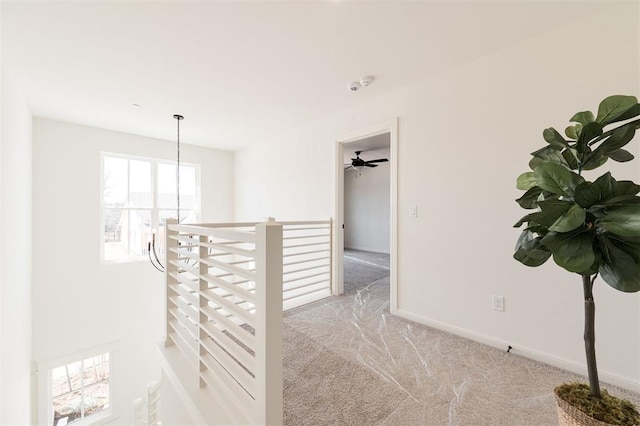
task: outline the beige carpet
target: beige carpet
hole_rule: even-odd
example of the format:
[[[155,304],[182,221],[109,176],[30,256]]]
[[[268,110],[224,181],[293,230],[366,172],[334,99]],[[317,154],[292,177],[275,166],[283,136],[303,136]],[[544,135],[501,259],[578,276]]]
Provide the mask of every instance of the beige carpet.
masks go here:
[[[284,360],[284,424],[289,425],[552,425],[557,425],[552,389],[558,384],[580,378],[574,374],[392,316],[388,312],[389,288],[388,271],[383,267],[359,275],[376,279],[371,284],[352,283],[349,294],[324,300],[288,312],[285,319]],[[612,394],[625,397],[640,405],[640,395],[604,385]],[[363,256],[346,262],[355,268],[377,268]]]

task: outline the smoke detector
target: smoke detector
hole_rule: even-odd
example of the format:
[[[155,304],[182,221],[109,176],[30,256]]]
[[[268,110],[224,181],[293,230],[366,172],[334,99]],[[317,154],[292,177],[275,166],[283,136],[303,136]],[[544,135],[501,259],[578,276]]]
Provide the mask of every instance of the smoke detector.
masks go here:
[[[361,86],[361,84],[357,81],[355,81],[348,84],[348,87],[350,91],[355,92],[359,90]]]
[[[374,77],[370,76],[363,76],[360,80],[359,82],[361,86],[365,87],[370,85],[374,80]]]

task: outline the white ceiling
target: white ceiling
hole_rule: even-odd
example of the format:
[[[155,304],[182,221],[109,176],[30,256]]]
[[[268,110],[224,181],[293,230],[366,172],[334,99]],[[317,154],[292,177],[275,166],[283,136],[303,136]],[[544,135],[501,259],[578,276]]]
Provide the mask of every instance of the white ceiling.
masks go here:
[[[438,73],[560,25],[583,14],[599,12],[607,3],[595,2],[512,1],[334,2],[106,1],[2,1],[2,56],[5,64],[22,86],[34,115],[171,140],[175,140],[174,112],[184,115],[182,142],[235,150],[279,132],[366,101],[431,74]],[[364,75],[376,76],[374,84],[355,93],[347,91],[347,83]]]

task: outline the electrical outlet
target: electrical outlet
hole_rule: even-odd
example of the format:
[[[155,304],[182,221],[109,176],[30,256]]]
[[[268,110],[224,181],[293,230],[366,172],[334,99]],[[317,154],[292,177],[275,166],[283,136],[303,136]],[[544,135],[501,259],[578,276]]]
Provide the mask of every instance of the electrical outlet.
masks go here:
[[[494,311],[504,312],[505,310],[505,300],[504,296],[494,295],[492,297],[492,307]]]

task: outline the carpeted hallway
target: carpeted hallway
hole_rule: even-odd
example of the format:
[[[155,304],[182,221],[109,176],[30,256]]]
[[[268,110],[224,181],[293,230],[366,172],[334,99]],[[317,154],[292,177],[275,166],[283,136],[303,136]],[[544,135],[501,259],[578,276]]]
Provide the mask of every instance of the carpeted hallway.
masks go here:
[[[345,295],[330,298],[287,312],[284,323],[284,424],[289,425],[551,425],[557,424],[552,389],[563,382],[579,379],[577,375],[389,315],[389,256],[372,253],[345,251]],[[622,396],[640,405],[640,395],[604,385],[613,395]]]

